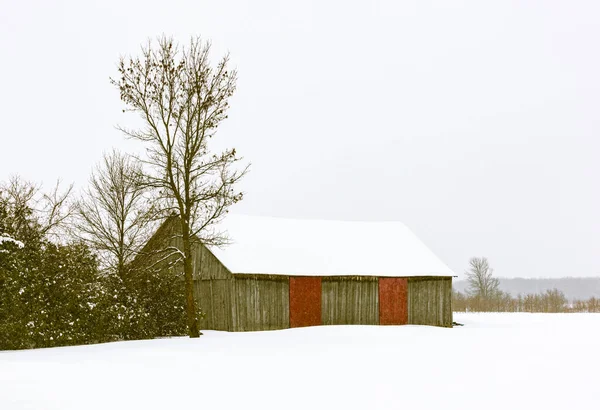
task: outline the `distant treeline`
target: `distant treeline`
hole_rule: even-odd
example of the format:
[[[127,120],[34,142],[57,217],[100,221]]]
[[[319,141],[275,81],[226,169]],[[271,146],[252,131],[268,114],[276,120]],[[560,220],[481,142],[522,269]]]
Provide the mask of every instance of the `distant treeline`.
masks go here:
[[[600,301],[595,295],[585,298],[578,298],[570,301],[563,291],[557,288],[546,289],[541,292],[519,292],[515,294],[502,289],[502,284],[508,281],[493,276],[493,271],[486,257],[473,257],[469,262],[469,269],[465,272],[466,280],[463,286],[457,286],[460,282],[454,285],[452,302],[454,311],[499,312],[600,312]],[[585,278],[567,278],[572,281],[577,280],[585,281]],[[533,280],[516,279],[526,283]]]
[[[561,291],[569,301],[573,302],[577,300],[586,300],[592,297],[600,298],[600,277],[591,277],[587,278],[579,277],[565,277],[563,278],[498,278],[499,282],[499,289],[515,297],[519,295],[538,294],[542,294],[548,290],[557,289]],[[454,282],[453,286],[455,290],[466,294],[469,285],[467,280],[460,280]]]
[[[570,312],[585,312],[596,313],[600,312],[600,299],[593,296],[587,299],[578,299],[570,302],[562,291],[557,289],[550,289],[542,293],[532,294],[520,294],[513,296],[506,292],[498,291],[487,297],[482,297],[478,295],[471,295],[455,290],[453,292],[452,307],[455,312],[541,312],[547,313]]]

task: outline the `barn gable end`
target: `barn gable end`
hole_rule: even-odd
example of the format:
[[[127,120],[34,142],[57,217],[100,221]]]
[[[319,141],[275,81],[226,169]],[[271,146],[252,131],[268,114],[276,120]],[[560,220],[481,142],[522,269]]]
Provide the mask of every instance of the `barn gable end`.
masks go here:
[[[233,278],[231,273],[227,267],[221,263],[221,262],[207,247],[200,243],[195,243],[193,253],[194,251],[193,266],[195,279],[202,280],[213,279],[211,280],[217,279],[224,280]]]

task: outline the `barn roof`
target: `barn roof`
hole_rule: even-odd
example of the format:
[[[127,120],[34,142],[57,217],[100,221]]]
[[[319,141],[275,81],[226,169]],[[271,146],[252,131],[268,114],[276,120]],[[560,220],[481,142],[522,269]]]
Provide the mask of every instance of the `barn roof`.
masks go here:
[[[235,215],[231,214],[226,217],[219,228],[227,231],[232,243],[222,248],[211,248],[216,257],[233,273],[298,275],[315,276],[360,275],[373,276],[454,276],[453,272],[404,225],[399,222],[362,222],[292,219]]]

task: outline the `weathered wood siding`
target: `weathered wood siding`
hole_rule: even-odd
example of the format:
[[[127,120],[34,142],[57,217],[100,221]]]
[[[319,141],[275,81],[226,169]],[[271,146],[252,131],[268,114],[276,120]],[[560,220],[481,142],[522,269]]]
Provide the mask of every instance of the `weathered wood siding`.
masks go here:
[[[144,247],[136,261],[138,265],[149,266],[164,259],[164,261],[155,267],[160,268],[169,266],[170,262],[180,259],[180,254],[171,248],[183,249],[183,240],[180,233],[181,231],[178,218],[174,217],[169,217],[159,228]],[[232,279],[231,273],[214,255],[209,249],[196,240],[192,243],[193,249],[193,266],[194,278],[209,279]],[[179,271],[183,271],[183,264],[180,262],[177,266]]]
[[[234,331],[250,331],[284,329],[290,327],[289,317],[289,280],[287,276],[246,275],[235,275],[232,285],[232,293],[233,307],[231,311],[233,328]]]
[[[401,295],[394,292],[388,296],[399,299],[390,303],[407,303],[407,323],[412,324],[452,327],[451,294],[451,278],[428,277],[406,278],[344,277],[292,277],[273,275],[235,275],[229,279],[196,279],[195,284],[198,303],[206,315],[201,324],[202,329],[233,331],[252,331],[282,329],[301,326],[367,324],[373,325],[387,323],[380,318],[380,280],[394,280],[403,283]],[[388,324],[399,324],[406,322],[394,320]]]
[[[200,323],[201,329],[230,331],[234,330],[232,310],[237,305],[232,299],[232,294],[234,287],[234,280],[228,269],[213,255],[211,251],[201,244],[195,244],[193,255],[193,268],[196,300],[205,316]],[[180,237],[176,240],[181,241]]]
[[[231,273],[214,255],[208,248],[201,244],[195,244],[193,255],[193,264],[194,276],[201,279],[231,279],[232,277]]]
[[[195,292],[196,300],[205,316],[200,323],[201,329],[218,330],[230,331],[233,330],[232,319],[232,300],[231,298],[233,279],[210,279],[208,280],[195,280]]]
[[[322,325],[349,325],[354,324],[375,325],[379,323],[379,311],[378,282],[376,277],[327,277],[322,279]]]
[[[451,306],[452,284],[451,278],[431,277],[408,278],[408,324],[441,326],[448,327],[452,327],[452,310]]]
[[[163,224],[161,225],[144,246],[129,266],[134,270],[145,270],[150,269],[154,270],[169,269],[178,273],[182,271],[183,267],[180,263],[176,263],[180,256],[167,248],[176,244],[177,230],[176,218],[167,218]]]

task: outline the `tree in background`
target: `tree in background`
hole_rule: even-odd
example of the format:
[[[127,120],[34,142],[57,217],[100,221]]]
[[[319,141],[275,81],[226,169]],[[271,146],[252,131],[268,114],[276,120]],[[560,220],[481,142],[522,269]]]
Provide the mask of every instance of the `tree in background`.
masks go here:
[[[589,312],[600,312],[600,299],[594,298],[596,297],[592,297],[587,301],[586,305],[588,313]]]
[[[576,301],[570,305],[563,292],[557,289],[552,289],[539,294],[528,294],[524,295],[520,294],[515,297],[506,292],[498,291],[485,303],[476,295],[466,295],[453,289],[453,298],[452,305],[454,311],[516,312],[534,312],[547,313],[570,312],[593,312],[589,309],[591,298],[589,302],[581,301]]]
[[[557,289],[546,290],[542,296],[541,300],[542,306],[542,311],[552,313],[563,312],[568,302],[563,292]]]
[[[140,163],[129,156],[114,151],[105,156],[90,178],[90,185],[82,199],[78,202],[76,235],[84,240],[99,254],[104,274],[103,290],[109,297],[98,306],[103,313],[103,329],[116,339],[138,339],[185,334],[185,300],[181,278],[171,272],[167,272],[139,263],[132,263],[148,239],[155,225],[152,203],[144,186]]]
[[[242,194],[233,188],[247,170],[247,166],[238,170],[235,166],[239,160],[234,149],[227,149],[218,153],[212,153],[209,148],[209,140],[214,137],[218,126],[226,118],[230,98],[236,89],[236,71],[228,68],[228,56],[223,57],[214,67],[209,60],[210,45],[197,38],[192,39],[188,47],[180,47],[171,39],[162,37],[156,44],[151,42],[142,48],[141,57],[122,58],[118,64],[119,78],[110,80],[120,91],[120,97],[127,109],[140,115],[144,125],[139,129],[121,129],[127,136],[145,143],[148,156],[144,161],[145,167],[146,186],[154,189],[158,197],[156,204],[165,216],[175,215],[179,218],[180,231],[177,235],[180,240],[164,250],[167,258],[174,257],[183,264],[188,332],[190,337],[198,337],[200,333],[193,284],[192,247],[195,242],[207,244],[222,244],[226,238],[213,227],[226,213],[229,206],[241,200]]]
[[[484,257],[480,258],[475,257],[470,259],[469,263],[470,267],[465,273],[467,279],[469,295],[475,297],[480,301],[482,305],[481,307],[485,309],[486,307],[494,297],[498,296],[499,290],[499,280],[493,277],[493,270],[489,265],[488,259]]]
[[[48,235],[58,240],[65,229],[65,223],[73,216],[73,207],[70,200],[72,189],[72,184],[62,191],[60,181],[48,192],[42,192],[39,186],[27,181],[22,180],[19,176],[11,176],[8,181],[0,186],[0,199],[8,214],[12,215],[11,221],[13,231],[18,232],[22,229],[28,229],[25,225],[34,223],[31,217],[35,214],[36,229],[40,235]]]
[[[83,198],[78,202],[77,213],[78,220],[76,233],[80,237],[101,255],[103,266],[123,280],[126,275],[126,265],[131,262],[148,238],[148,233],[151,228],[151,208],[146,197],[142,182],[141,165],[127,156],[113,150],[110,154],[105,154],[102,161],[96,168],[90,178],[90,185],[84,194]]]

